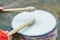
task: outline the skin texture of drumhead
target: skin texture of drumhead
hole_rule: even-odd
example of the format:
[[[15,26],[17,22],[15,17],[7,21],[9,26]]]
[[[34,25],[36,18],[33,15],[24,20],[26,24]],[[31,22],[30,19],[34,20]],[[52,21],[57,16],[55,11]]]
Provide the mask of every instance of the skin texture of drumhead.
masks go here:
[[[20,13],[13,18],[12,23],[12,28],[14,29],[22,25],[33,18],[35,18],[36,21],[35,24],[34,24],[27,28],[25,28],[18,32],[19,33],[24,35],[31,36],[43,35],[51,31],[55,28],[56,24],[56,19],[55,18],[51,13],[40,10],[36,10],[32,12],[24,12]]]

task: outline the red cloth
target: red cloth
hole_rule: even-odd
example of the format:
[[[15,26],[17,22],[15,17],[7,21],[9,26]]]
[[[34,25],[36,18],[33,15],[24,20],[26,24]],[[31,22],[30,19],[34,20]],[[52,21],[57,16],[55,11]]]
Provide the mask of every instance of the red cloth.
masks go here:
[[[7,33],[6,33],[2,30],[0,28],[0,40],[8,40],[8,36]]]

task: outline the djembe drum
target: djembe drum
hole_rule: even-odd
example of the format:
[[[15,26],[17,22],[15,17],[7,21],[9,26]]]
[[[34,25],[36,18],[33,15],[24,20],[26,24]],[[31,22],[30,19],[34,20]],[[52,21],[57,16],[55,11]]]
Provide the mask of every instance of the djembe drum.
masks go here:
[[[12,28],[14,29],[19,26],[23,24],[27,21],[32,18],[35,18],[36,20],[35,24],[30,26],[29,28],[25,28],[18,32],[14,35],[12,36],[18,40],[56,40],[57,34],[57,23],[56,19],[51,13],[41,10],[36,10],[32,12],[24,12],[20,13],[13,18],[12,23]],[[15,39],[14,38],[14,40],[15,40]]]

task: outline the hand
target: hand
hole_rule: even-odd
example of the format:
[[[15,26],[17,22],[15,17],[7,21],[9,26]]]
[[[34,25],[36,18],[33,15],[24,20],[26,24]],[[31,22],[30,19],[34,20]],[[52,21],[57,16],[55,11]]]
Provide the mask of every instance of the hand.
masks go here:
[[[0,7],[0,14],[2,12],[3,8],[4,7]]]

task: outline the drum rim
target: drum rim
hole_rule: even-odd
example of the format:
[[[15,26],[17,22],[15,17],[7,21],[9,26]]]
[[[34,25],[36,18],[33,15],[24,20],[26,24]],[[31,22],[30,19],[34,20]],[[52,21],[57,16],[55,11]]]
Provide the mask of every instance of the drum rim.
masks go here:
[[[30,36],[19,33],[17,34],[20,34],[25,37],[43,37],[56,30],[57,28],[57,24],[54,29],[51,31],[47,33],[40,35],[34,36]]]
[[[49,32],[41,35],[34,36],[32,35],[33,36],[28,35],[24,35],[24,34],[18,32],[18,34],[21,34],[22,36],[31,37],[38,37],[45,36],[52,32],[57,28],[57,23],[58,25],[57,21],[54,15],[51,16],[54,16],[55,20],[56,20],[56,24],[54,28]],[[41,11],[43,11],[42,9]],[[47,12],[47,11],[46,10],[46,12]],[[49,13],[50,13],[50,12],[49,11]]]
[[[56,25],[55,25],[55,28],[51,30],[50,32],[41,35],[37,35],[37,36],[28,36],[28,35],[24,35],[25,34],[17,33],[25,37],[42,37],[48,35],[50,33],[56,30],[58,28],[58,23],[57,20],[56,20]],[[56,19],[56,18],[55,18]],[[13,29],[13,28],[12,28]]]

